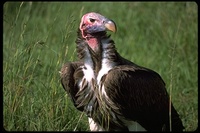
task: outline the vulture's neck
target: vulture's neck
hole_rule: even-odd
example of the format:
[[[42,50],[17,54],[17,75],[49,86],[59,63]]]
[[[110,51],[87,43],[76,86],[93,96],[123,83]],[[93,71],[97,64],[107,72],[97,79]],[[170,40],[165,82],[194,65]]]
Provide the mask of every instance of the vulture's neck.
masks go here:
[[[83,38],[80,31],[78,31],[78,37],[76,41],[77,45],[77,51],[79,59],[83,60],[84,64],[90,66],[94,70],[96,77],[101,69],[110,69],[114,66],[118,64],[119,64],[119,57],[120,57],[115,48],[114,41],[105,33],[107,32],[102,32],[94,34],[87,38]]]

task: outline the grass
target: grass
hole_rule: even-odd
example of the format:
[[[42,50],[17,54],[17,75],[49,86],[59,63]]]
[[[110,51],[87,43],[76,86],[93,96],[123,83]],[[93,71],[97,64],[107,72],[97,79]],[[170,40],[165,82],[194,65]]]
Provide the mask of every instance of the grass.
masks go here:
[[[197,4],[193,2],[96,2],[6,2],[3,6],[3,126],[5,130],[10,131],[89,131],[87,119],[85,115],[75,109],[62,87],[60,82],[59,71],[64,63],[68,61],[76,61],[76,56],[75,45],[76,33],[80,20],[81,16],[87,12],[96,11],[112,19],[116,22],[118,28],[118,32],[112,35],[119,53],[126,58],[138,64],[152,69],[158,72],[165,81],[167,89],[187,131],[193,131],[197,129],[198,118],[198,83],[197,81],[198,65],[197,20]]]

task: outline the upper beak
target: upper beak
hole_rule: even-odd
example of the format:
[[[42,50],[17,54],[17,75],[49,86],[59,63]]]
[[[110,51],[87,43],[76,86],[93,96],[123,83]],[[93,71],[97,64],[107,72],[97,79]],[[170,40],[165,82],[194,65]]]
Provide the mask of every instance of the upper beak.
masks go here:
[[[107,29],[108,30],[113,31],[111,32],[116,32],[117,30],[116,24],[113,22],[115,21],[109,20],[107,22],[106,20],[105,26]]]

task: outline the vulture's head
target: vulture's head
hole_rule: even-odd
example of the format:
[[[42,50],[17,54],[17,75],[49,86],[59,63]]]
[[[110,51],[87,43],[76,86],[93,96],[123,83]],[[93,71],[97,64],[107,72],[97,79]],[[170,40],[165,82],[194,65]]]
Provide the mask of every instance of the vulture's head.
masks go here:
[[[91,37],[91,35],[99,32],[104,32],[108,30],[114,32],[116,32],[116,26],[114,22],[114,21],[111,20],[105,17],[100,14],[93,12],[89,12],[91,13],[88,13],[84,15],[83,16],[81,20],[81,22],[79,28],[80,29],[82,33],[82,37],[84,38]]]

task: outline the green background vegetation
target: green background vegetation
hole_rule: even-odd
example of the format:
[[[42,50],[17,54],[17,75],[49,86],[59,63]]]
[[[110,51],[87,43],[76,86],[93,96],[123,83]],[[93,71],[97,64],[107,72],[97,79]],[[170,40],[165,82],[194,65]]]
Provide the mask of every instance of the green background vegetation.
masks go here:
[[[23,2],[6,2],[3,6],[3,127],[9,131],[89,131],[87,117],[75,109],[61,85],[60,80],[59,72],[62,66],[66,62],[76,60],[75,42],[76,34],[80,21],[81,16],[86,13],[92,11],[100,13],[116,22],[118,29],[116,34],[111,33],[116,45],[118,52],[124,57],[140,65],[152,69],[160,74],[165,81],[167,90],[172,98],[173,103],[179,114],[187,131],[192,131],[196,130],[198,121],[198,84],[197,80],[198,64],[198,51],[197,30],[198,26],[197,13],[197,4],[193,2],[102,2]]]

